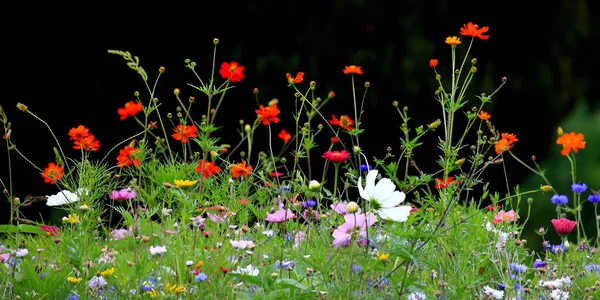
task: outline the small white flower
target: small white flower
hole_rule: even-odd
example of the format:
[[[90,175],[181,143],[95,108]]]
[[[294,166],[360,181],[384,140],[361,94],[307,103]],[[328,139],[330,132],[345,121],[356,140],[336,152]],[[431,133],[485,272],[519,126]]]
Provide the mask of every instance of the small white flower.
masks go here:
[[[371,207],[375,209],[381,218],[398,222],[403,222],[407,220],[410,214],[411,206],[396,206],[404,201],[406,196],[403,192],[394,190],[396,189],[395,184],[388,178],[383,178],[375,185],[375,180],[378,174],[378,170],[370,170],[366,177],[366,185],[363,189],[362,182],[362,178],[359,178],[358,185],[360,196],[371,203]]]
[[[87,195],[88,191],[84,188],[80,188],[74,193],[72,192],[67,190],[63,190],[54,195],[50,196],[46,196],[47,198],[47,205],[50,206],[58,206],[63,205],[69,203],[77,202],[78,201],[80,196],[84,193]]]
[[[554,289],[549,295],[552,300],[568,300],[569,298],[569,292],[565,292],[558,289]]]
[[[151,255],[153,255],[162,254],[167,252],[167,250],[166,246],[150,246],[149,250],[150,250]]]
[[[274,231],[269,229],[270,230],[266,230],[262,232],[262,234],[268,237],[272,237],[274,235]]]
[[[257,275],[261,272],[258,269],[250,264],[247,267],[243,268],[238,266],[236,270],[229,273],[236,274],[246,275],[255,276],[259,276]]]
[[[421,292],[413,292],[407,296],[407,300],[423,300],[427,299],[425,294]]]
[[[504,296],[504,291],[494,289],[488,286],[484,286],[483,291],[484,294],[490,297],[492,297],[496,299],[502,299]]]

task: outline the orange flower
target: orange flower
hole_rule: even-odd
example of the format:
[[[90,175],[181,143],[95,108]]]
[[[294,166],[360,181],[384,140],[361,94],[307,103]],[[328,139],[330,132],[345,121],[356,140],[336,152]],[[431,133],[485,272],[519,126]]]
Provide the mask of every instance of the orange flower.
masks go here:
[[[88,135],[78,140],[76,140],[75,139],[73,148],[76,149],[81,149],[85,151],[98,151],[100,146],[100,142],[97,140],[95,140],[95,136],[92,134],[88,134]]]
[[[339,143],[339,141],[340,141],[338,137],[334,136],[330,138],[331,143],[334,144]]]
[[[430,59],[429,64],[430,67],[435,68],[436,68],[438,64],[438,60],[436,59]]]
[[[245,67],[241,66],[239,66],[237,62],[233,61],[231,63],[223,62],[219,71],[219,72],[223,79],[228,80],[228,79],[232,82],[240,82],[244,77],[243,70],[244,72]]]
[[[141,164],[141,160],[139,158],[139,149],[134,148],[128,145],[121,149],[117,158],[117,166],[121,168],[124,167],[128,167],[132,165],[132,164],[136,167],[137,167]]]
[[[73,141],[80,140],[84,137],[87,137],[89,134],[89,129],[83,126],[84,125],[79,125],[79,126],[75,128],[71,128],[68,133],[69,137],[70,135],[70,140],[75,140]]]
[[[197,132],[197,127],[194,125],[180,125],[182,124],[178,125],[176,129],[174,129],[175,133],[171,135],[173,138],[183,143],[187,143],[190,137],[191,138],[195,138],[198,136],[196,132]]]
[[[361,71],[361,66],[352,65],[350,66],[345,66],[345,69],[343,70],[344,74],[355,74],[362,75],[363,73],[362,69]]]
[[[352,126],[354,122],[349,116],[345,115],[341,115],[339,120],[333,113],[332,115],[332,119],[328,122],[333,125],[337,125],[343,129],[348,130],[353,130]]]
[[[125,102],[125,106],[121,108],[118,108],[118,113],[120,116],[120,120],[124,120],[129,116],[133,116],[138,113],[142,111],[143,109],[141,102],[138,102],[130,101],[126,103]]]
[[[205,163],[204,160],[200,160],[199,164],[196,168],[195,171],[198,173],[202,173],[203,178],[208,178],[209,176],[213,177],[218,173],[220,172],[220,168],[213,162],[209,162]]]
[[[275,103],[265,108],[263,105],[260,105],[260,109],[254,111],[257,113],[257,114],[263,125],[268,125],[272,123],[277,123],[281,120],[278,117],[280,111]]]
[[[241,176],[246,177],[250,174],[252,169],[253,169],[251,165],[246,166],[246,161],[242,161],[242,163],[232,165],[231,171],[233,178],[237,178]]]
[[[296,76],[297,77],[292,77],[290,73],[287,73],[286,75],[287,81],[288,79],[289,84],[300,83],[303,81],[304,72],[298,72]]]
[[[445,39],[445,43],[454,47],[460,44],[461,44],[460,38],[459,38],[455,36],[450,36]]]
[[[519,141],[514,134],[503,133],[501,134],[501,138],[495,145],[495,151],[498,155],[502,153],[503,151],[507,151],[511,149],[513,144]]]
[[[445,181],[441,178],[436,178],[437,183],[435,185],[434,183],[434,188],[437,189],[444,189],[448,187],[451,183],[459,184],[459,181],[454,179],[452,176],[448,176],[447,180],[444,182]]]
[[[282,129],[278,135],[278,137],[282,139],[285,142],[283,143],[288,143],[291,139],[292,137],[290,133],[289,133],[284,129]]]
[[[486,121],[490,119],[491,117],[492,116],[488,113],[484,111],[480,111],[478,115],[476,116],[480,119],[484,121]]]
[[[584,149],[586,144],[584,140],[584,135],[581,133],[576,134],[574,131],[569,133],[564,133],[558,138],[556,143],[563,146],[563,150],[561,151],[561,155],[568,156],[572,149],[576,154],[579,149]]]
[[[489,27],[485,26],[484,26],[480,29],[479,30],[478,25],[471,23],[473,22],[468,22],[468,23],[463,25],[463,26],[460,30],[460,34],[464,36],[470,36],[479,38],[483,40],[487,40],[489,39],[489,35],[482,35],[489,30]]]
[[[44,179],[45,184],[46,183],[55,184],[55,182],[64,176],[64,171],[63,167],[59,166],[54,163],[49,163],[47,167],[44,170],[42,174],[41,174]]]

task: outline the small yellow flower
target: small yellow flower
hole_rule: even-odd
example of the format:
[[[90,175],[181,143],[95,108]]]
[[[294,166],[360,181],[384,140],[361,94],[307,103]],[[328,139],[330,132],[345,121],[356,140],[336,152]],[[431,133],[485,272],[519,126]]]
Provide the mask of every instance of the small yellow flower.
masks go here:
[[[165,288],[169,293],[173,294],[177,294],[185,292],[185,286],[181,284],[177,284],[173,285],[169,283],[167,283],[165,284]]]
[[[76,214],[72,214],[74,215],[69,214],[68,217],[63,217],[62,220],[65,223],[69,223],[73,225],[74,225],[80,222],[80,217]]]
[[[68,278],[67,276],[67,281],[73,283],[78,283],[83,280],[82,279],[82,278],[73,277],[69,276]]]
[[[113,267],[109,269],[107,269],[101,272],[101,275],[106,276],[106,277],[109,276],[113,275],[114,271],[115,273],[115,268]]]
[[[152,291],[147,291],[146,294],[147,294],[151,297],[153,297],[153,298],[158,296],[159,294],[158,290],[154,289],[150,290]]]
[[[460,38],[456,36],[450,36],[445,39],[445,43],[454,47],[460,44],[461,44]]]
[[[187,188],[192,186],[197,183],[198,180],[192,180],[194,181],[186,180],[174,180],[175,184],[179,187],[182,188]]]
[[[389,259],[390,254],[389,253],[381,254],[378,250],[376,254],[377,255],[377,259],[380,261],[387,261],[388,257]]]

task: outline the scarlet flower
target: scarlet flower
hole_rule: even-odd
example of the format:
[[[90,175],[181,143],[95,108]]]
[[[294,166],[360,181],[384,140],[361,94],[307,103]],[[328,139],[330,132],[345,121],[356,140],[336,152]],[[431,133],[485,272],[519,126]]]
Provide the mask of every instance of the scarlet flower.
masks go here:
[[[434,184],[434,188],[437,189],[443,189],[447,188],[450,184],[454,182],[457,184],[461,183],[457,180],[453,180],[455,179],[451,176],[448,176],[447,180],[444,182],[443,178],[436,178],[437,183]]]
[[[246,166],[247,161],[242,161],[242,163],[237,164],[233,164],[231,171],[233,178],[237,178],[241,176],[243,177],[247,177],[251,172],[253,168],[250,165]]]
[[[489,211],[493,211],[497,209],[501,209],[501,206],[497,206],[489,205],[484,208]]]
[[[178,125],[176,129],[174,129],[175,133],[171,135],[173,138],[183,143],[187,143],[189,140],[189,138],[195,138],[198,136],[196,132],[197,132],[197,127],[194,125],[180,125],[182,124]]]
[[[429,64],[430,67],[435,68],[436,68],[438,64],[438,60],[436,59],[430,59]]]
[[[129,116],[133,116],[142,111],[143,109],[141,102],[138,102],[130,101],[126,103],[125,103],[124,107],[120,108],[118,108],[118,113],[120,116],[120,120],[124,120]]]
[[[205,164],[204,160],[200,160],[199,164],[196,168],[195,171],[198,173],[202,173],[203,178],[214,177],[219,171],[220,173],[220,168],[213,162],[206,162]]]
[[[572,221],[565,218],[562,218],[558,219],[552,219],[551,221],[556,231],[559,235],[567,235],[574,229],[577,224],[577,222],[576,221]]]
[[[280,111],[275,103],[266,107],[260,104],[260,109],[254,110],[257,114],[263,125],[269,125],[272,123],[278,123],[280,120],[278,116],[280,113]]]
[[[121,149],[117,158],[117,166],[121,168],[131,166],[132,164],[136,167],[137,167],[141,164],[141,160],[139,158],[139,149],[134,148],[128,145]]]
[[[286,76],[287,79],[289,84],[301,83],[303,80],[304,72],[298,72],[296,76],[294,77],[292,77],[290,73],[287,73]]]
[[[511,149],[513,144],[519,141],[514,134],[503,133],[501,134],[501,138],[495,145],[495,150],[498,155],[502,153],[503,151],[507,151]]]
[[[564,133],[558,138],[556,143],[563,146],[563,150],[561,151],[561,155],[568,156],[572,149],[576,154],[579,149],[584,149],[586,144],[584,140],[584,135],[581,133],[576,134],[574,131],[570,133]]]
[[[489,35],[482,35],[489,30],[489,27],[485,26],[484,26],[480,29],[479,30],[478,25],[471,23],[473,22],[468,22],[468,23],[463,25],[463,26],[460,30],[460,34],[464,36],[470,36],[479,38],[483,40],[487,40],[489,39]]]
[[[97,140],[95,140],[95,136],[92,134],[88,134],[88,135],[78,140],[76,140],[75,139],[73,148],[77,150],[77,149],[81,149],[85,151],[98,151],[100,146],[100,142]]]
[[[276,172],[272,171],[274,172],[270,172],[270,176],[275,177],[280,177],[284,175],[284,173],[280,172]]]
[[[55,182],[64,176],[64,168],[51,162],[48,165],[44,170],[42,174],[41,174],[44,179],[45,184],[46,183],[55,184]]]
[[[351,130],[353,129],[352,125],[354,124],[354,120],[352,120],[349,116],[345,115],[341,115],[339,119],[333,114],[332,115],[332,119],[328,122],[332,125],[336,125],[343,129],[347,130]]]
[[[70,135],[70,140],[75,140],[73,141],[80,140],[84,137],[87,137],[89,134],[89,129],[82,125],[79,125],[79,126],[75,128],[71,128],[68,133],[69,137]]]
[[[239,199],[238,202],[243,205],[246,205],[250,203],[250,201],[246,199]]]
[[[488,113],[484,111],[480,111],[478,115],[476,116],[480,119],[484,121],[489,120],[491,117],[492,116]]]
[[[228,79],[232,82],[240,82],[243,78],[244,80],[244,76],[243,72],[245,68],[244,66],[239,66],[237,62],[233,61],[231,63],[223,62],[219,71],[219,72],[223,79],[228,80]]]
[[[282,129],[278,135],[278,137],[284,141],[284,143],[288,143],[291,139],[292,137],[290,133],[289,133],[284,129]]]
[[[352,65],[350,66],[345,66],[345,68],[343,71],[344,74],[355,74],[362,75],[363,73],[362,69],[361,71],[361,66]]]
[[[455,36],[450,36],[445,39],[445,43],[454,47],[460,44],[461,44],[460,38]]]
[[[339,138],[334,136],[330,138],[331,143],[334,144],[339,143]]]
[[[328,151],[324,153],[322,157],[334,163],[340,163],[345,161],[350,158],[350,153],[345,150],[341,150],[343,151]]]

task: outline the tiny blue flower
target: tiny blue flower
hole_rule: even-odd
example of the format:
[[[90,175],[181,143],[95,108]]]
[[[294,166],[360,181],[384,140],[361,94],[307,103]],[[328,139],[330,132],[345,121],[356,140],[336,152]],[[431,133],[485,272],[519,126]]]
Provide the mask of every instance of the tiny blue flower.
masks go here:
[[[590,195],[589,195],[587,200],[592,203],[600,203],[600,195],[596,195],[592,194]]]
[[[568,204],[568,199],[566,195],[554,195],[553,197],[552,195],[551,201],[553,204],[560,205],[564,205]]]
[[[497,289],[503,291],[505,290],[505,286],[502,284],[498,284]]]
[[[552,245],[551,247],[551,251],[552,253],[565,252],[567,249],[568,248],[564,245]]]
[[[543,246],[543,250],[547,250],[551,248],[552,247],[548,241],[543,241],[542,246]]]
[[[512,263],[511,265],[511,269],[517,273],[525,273],[527,269],[527,267],[525,265],[516,263]]]
[[[361,164],[360,168],[359,168],[361,172],[366,172],[372,170],[372,167],[368,164]]]
[[[74,294],[69,294],[67,298],[67,300],[79,300],[79,299],[78,295]]]
[[[356,264],[355,263],[352,267],[352,271],[357,272],[358,272],[362,271],[362,267]]]
[[[203,273],[199,273],[199,274],[195,276],[196,283],[197,282],[202,282],[207,280],[208,278],[208,276],[207,275]]]
[[[517,283],[515,283],[514,286],[515,290],[520,290],[521,289],[521,285]]]
[[[539,268],[544,267],[547,265],[546,262],[543,261],[539,259],[536,259],[533,264],[534,269],[535,268]]]
[[[318,201],[314,200],[311,199],[306,201],[306,205],[309,207],[313,207],[316,206],[317,202]]]
[[[286,241],[290,241],[294,240],[293,234],[291,232],[287,232],[289,233],[286,233],[285,239]]]
[[[582,193],[586,191],[587,189],[587,185],[584,183],[580,184],[572,184],[571,187],[572,191],[576,193]]]

